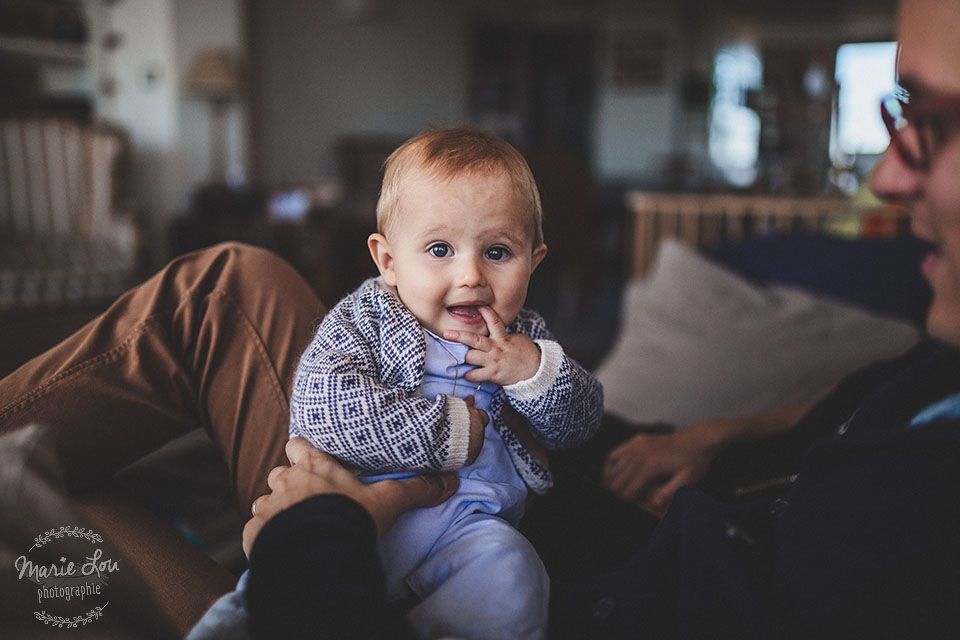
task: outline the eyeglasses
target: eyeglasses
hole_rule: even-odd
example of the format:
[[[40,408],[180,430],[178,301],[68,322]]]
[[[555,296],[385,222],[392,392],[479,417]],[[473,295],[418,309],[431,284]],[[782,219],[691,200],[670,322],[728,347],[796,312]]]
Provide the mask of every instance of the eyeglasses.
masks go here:
[[[944,143],[951,134],[960,127],[960,95],[943,95],[911,100],[909,92],[899,86],[894,92],[881,100],[881,113],[883,121],[890,135],[891,141],[904,162],[911,168],[917,170],[925,170],[929,168],[932,156]]]

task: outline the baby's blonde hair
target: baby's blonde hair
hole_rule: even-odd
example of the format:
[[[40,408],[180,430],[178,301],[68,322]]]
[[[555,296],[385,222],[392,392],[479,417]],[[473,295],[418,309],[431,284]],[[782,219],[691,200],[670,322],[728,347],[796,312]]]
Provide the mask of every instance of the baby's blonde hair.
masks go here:
[[[497,175],[502,173],[507,176],[520,199],[524,202],[534,228],[533,249],[543,244],[541,199],[532,172],[522,155],[506,141],[489,132],[468,128],[452,128],[425,132],[406,141],[386,159],[384,177],[377,205],[377,230],[385,236],[397,213],[402,182],[412,171],[423,170],[431,172],[440,179],[448,179],[461,175]]]

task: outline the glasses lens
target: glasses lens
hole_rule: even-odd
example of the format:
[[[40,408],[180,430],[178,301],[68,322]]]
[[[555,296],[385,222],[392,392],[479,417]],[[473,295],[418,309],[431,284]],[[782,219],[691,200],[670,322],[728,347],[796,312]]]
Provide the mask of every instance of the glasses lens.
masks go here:
[[[904,113],[904,104],[896,96],[887,96],[881,103],[881,113],[892,142],[903,159],[908,165],[914,168],[923,166],[925,158],[925,145],[917,129],[907,118]]]

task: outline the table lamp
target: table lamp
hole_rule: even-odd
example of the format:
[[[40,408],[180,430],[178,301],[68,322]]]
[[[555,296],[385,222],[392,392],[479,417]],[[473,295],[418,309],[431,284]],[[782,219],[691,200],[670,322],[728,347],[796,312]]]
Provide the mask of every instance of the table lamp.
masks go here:
[[[186,79],[186,85],[189,93],[198,98],[207,101],[211,106],[211,116],[209,128],[209,182],[215,184],[226,184],[226,114],[229,104],[239,96],[242,86],[238,62],[231,51],[222,47],[210,47],[202,50],[195,56]]]

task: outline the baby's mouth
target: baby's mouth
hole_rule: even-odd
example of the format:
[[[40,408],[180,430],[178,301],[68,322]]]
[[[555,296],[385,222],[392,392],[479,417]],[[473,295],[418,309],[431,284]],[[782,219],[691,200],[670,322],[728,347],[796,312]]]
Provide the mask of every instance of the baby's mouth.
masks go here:
[[[475,321],[482,318],[478,308],[476,305],[458,305],[447,307],[447,312],[459,319],[470,322]]]

